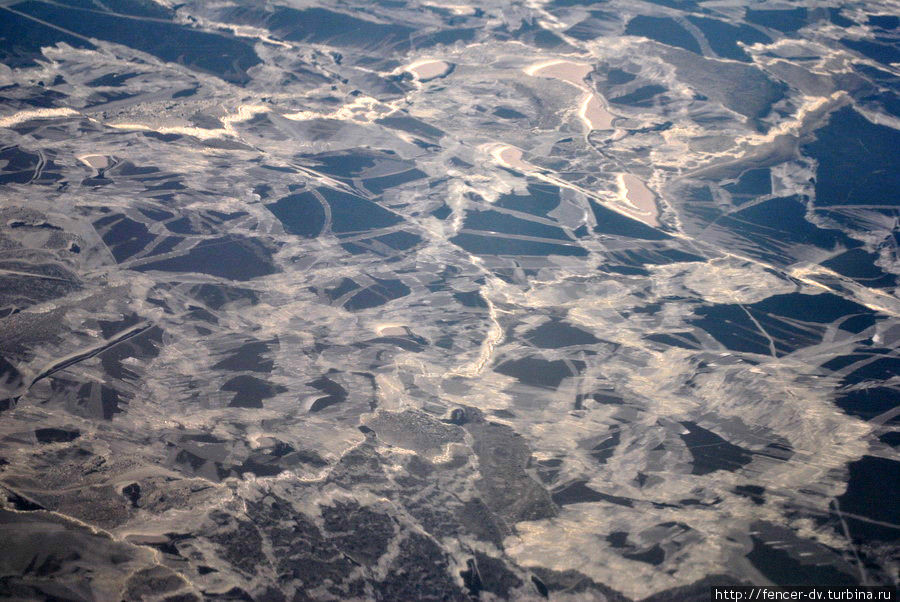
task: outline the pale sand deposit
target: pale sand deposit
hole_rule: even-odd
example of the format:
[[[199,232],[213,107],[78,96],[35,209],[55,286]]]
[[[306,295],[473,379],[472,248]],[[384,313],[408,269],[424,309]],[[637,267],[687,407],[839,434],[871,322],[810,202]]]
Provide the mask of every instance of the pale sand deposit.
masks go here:
[[[260,104],[248,105],[240,105],[235,113],[222,116],[219,120],[223,127],[211,129],[179,124],[165,125],[150,123],[105,123],[107,127],[119,129],[130,129],[144,131],[155,131],[162,134],[178,134],[192,136],[202,140],[206,140],[227,137],[239,138],[240,136],[233,124],[248,121],[258,114],[267,113],[271,111],[269,107]],[[282,115],[290,119],[292,115]]]
[[[658,215],[658,210],[656,205],[654,193],[647,187],[645,183],[635,176],[631,174],[626,173],[620,175],[618,179],[622,196],[625,201],[635,213],[639,214],[638,218],[651,226],[659,226]]]
[[[97,170],[106,169],[109,165],[109,158],[102,155],[83,155],[77,158],[90,167]]]
[[[405,325],[397,324],[383,324],[376,327],[376,331],[379,336],[388,336],[390,337],[405,336],[409,334],[409,330]]]
[[[599,130],[609,130],[613,129],[613,121],[616,117],[606,109],[597,94],[591,93],[583,102],[580,110],[579,115],[590,129]]]
[[[496,144],[487,149],[494,160],[504,167],[518,170],[530,176],[563,188],[574,190],[594,199],[612,210],[653,227],[660,227],[655,195],[642,180],[631,174],[621,174],[617,177],[618,195],[598,194],[567,181],[553,173],[523,160],[523,151],[510,145]]]
[[[533,65],[526,68],[525,72],[531,76],[549,77],[565,81],[580,88],[584,88],[583,80],[592,69],[590,65],[583,64],[562,60],[554,60]]]
[[[413,74],[417,80],[423,82],[446,75],[451,70],[451,65],[445,61],[432,59],[425,59],[412,63],[403,69]]]
[[[584,79],[592,69],[591,65],[562,60],[554,60],[533,65],[526,68],[525,73],[531,76],[548,77],[563,81],[577,87],[585,93],[579,109],[579,116],[590,130],[606,130],[613,129],[613,121],[615,116],[607,110],[600,96],[594,92],[584,83]]]
[[[477,9],[473,6],[464,5],[442,4],[438,2],[426,2],[424,5],[448,10],[455,15],[465,16],[469,16],[477,14]]]
[[[42,109],[24,110],[8,116],[0,117],[0,127],[8,127],[34,119],[50,119],[58,117],[67,117],[77,115],[78,112],[69,108],[55,108],[51,109]]]
[[[520,149],[507,145],[501,145],[491,151],[491,155],[500,163],[505,166],[510,168],[529,171],[537,169],[536,167],[522,160],[523,153]]]

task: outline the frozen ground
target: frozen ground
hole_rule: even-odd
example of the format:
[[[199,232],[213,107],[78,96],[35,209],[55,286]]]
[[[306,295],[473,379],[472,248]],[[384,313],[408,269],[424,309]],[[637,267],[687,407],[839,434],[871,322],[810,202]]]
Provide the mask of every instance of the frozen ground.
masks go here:
[[[897,2],[539,1],[452,5],[439,2],[150,2],[146,0],[0,1],[0,567],[0,595],[23,599],[541,599],[706,599],[708,584],[897,584],[900,561],[900,301],[896,296],[900,163]]]

